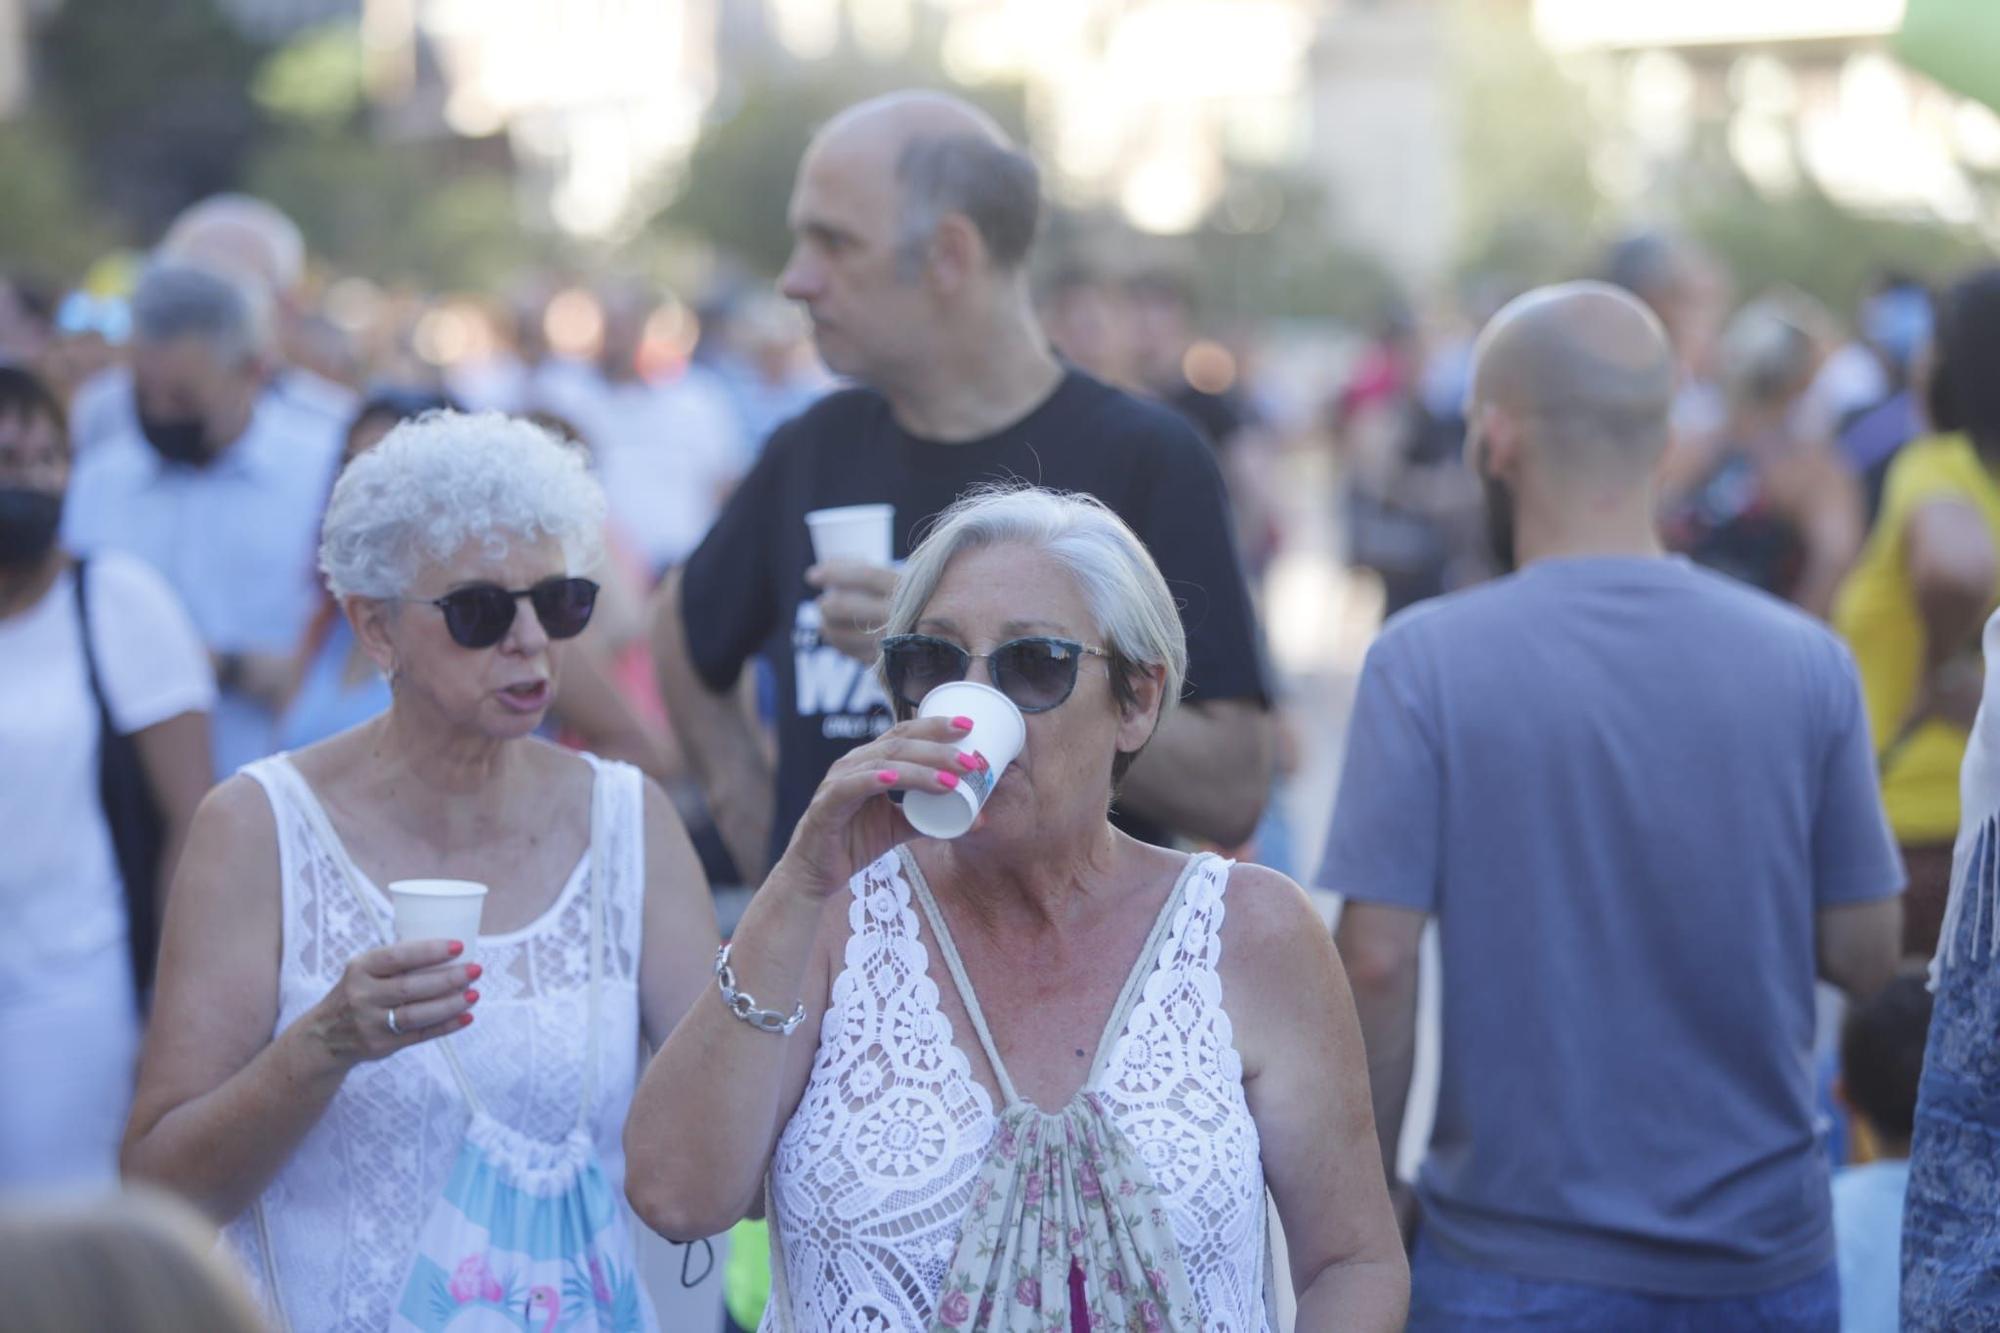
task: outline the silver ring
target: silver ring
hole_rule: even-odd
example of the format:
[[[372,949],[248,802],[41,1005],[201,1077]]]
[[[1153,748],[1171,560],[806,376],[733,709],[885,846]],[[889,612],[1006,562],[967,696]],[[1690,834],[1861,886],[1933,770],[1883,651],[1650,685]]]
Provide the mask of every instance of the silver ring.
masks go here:
[[[387,1011],[387,1025],[389,1030],[392,1034],[400,1036],[401,1032],[397,1022],[394,1006]]]

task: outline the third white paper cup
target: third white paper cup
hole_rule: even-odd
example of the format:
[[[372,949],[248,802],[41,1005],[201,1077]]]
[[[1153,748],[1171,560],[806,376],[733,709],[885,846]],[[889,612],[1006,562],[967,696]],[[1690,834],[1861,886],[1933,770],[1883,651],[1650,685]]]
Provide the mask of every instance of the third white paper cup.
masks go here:
[[[804,516],[811,535],[816,563],[834,560],[852,560],[880,567],[893,565],[893,530],[894,506],[889,504],[863,504],[810,511]]]
[[[470,950],[479,934],[487,885],[472,881],[440,879],[414,879],[391,882],[386,889],[393,905],[395,936],[398,942],[435,939],[459,940]]]
[[[927,694],[917,710],[922,717],[968,717],[974,728],[958,742],[962,750],[979,753],[987,760],[988,768],[958,774],[959,783],[947,792],[913,791],[905,794],[902,809],[910,824],[927,837],[949,839],[964,834],[977,818],[989,794],[1025,744],[1025,719],[1014,703],[998,690],[975,681],[957,681],[940,685]]]

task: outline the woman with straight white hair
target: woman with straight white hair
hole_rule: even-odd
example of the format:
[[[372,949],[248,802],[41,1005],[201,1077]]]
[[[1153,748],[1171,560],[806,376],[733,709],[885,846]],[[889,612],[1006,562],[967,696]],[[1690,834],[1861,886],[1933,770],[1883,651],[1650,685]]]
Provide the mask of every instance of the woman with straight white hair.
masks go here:
[[[1400,1329],[1409,1285],[1374,1134],[1362,1045],[1345,979],[1325,926],[1298,886],[1269,869],[1143,845],[1108,822],[1116,784],[1180,692],[1187,654],[1173,598],[1142,543],[1094,499],[1026,489],[977,492],[948,509],[902,571],[879,664],[899,722],[834,765],[716,966],[720,999],[697,1001],[647,1070],[627,1129],[628,1193],[643,1218],[672,1238],[711,1234],[769,1200],[774,1263],[766,1329],[1261,1330],[1276,1327],[1265,1223],[1267,1183],[1284,1225],[1302,1328]],[[998,689],[1024,716],[1026,743],[1001,773],[969,831],[952,841],[921,838],[891,796],[949,793],[992,772],[970,718],[915,716],[928,690],[961,679]]]
[[[304,749],[256,763],[215,790],[198,811],[169,904],[158,994],[124,1152],[125,1170],[183,1193],[220,1221],[271,1310],[298,1330],[509,1328],[651,1329],[623,1215],[621,1131],[637,1074],[640,1038],[663,1039],[705,981],[717,934],[701,871],[670,803],[635,771],[536,740],[568,646],[590,619],[604,498],[578,455],[529,422],[440,412],[400,425],[338,478],[324,521],[320,564],[362,647],[391,680],[392,704],[379,718]],[[488,886],[476,936],[398,939],[386,885],[414,878],[470,880]]]

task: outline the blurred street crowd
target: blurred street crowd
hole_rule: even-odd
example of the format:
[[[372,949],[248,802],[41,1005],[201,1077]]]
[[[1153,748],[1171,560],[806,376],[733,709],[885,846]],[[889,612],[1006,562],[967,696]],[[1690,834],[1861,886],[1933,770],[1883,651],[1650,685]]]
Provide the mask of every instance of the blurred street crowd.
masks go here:
[[[734,626],[724,602],[768,596],[761,573],[695,592],[704,561],[755,549],[754,508],[798,470],[767,459],[766,442],[859,384],[898,399],[902,362],[827,352],[869,332],[799,265],[774,281],[681,292],[630,274],[524,273],[506,291],[420,294],[329,269],[308,252],[295,219],[233,193],[192,204],[140,259],[61,276],[0,269],[0,855],[0,1194],[114,1183],[160,950],[160,905],[217,782],[382,718],[397,688],[321,573],[334,480],[404,426],[455,411],[527,418],[580,454],[607,499],[595,613],[573,647],[538,735],[634,767],[660,786],[688,831],[728,935],[826,770],[793,791],[782,733],[811,655],[779,663],[766,646],[818,628],[804,619],[743,625],[744,671],[714,669],[687,606]],[[1588,279],[1638,299],[1673,359],[1669,436],[1646,484],[1662,547],[1827,627],[1826,680],[1857,682],[1860,734],[1798,762],[1803,784],[1863,757],[1840,830],[1806,797],[1743,846],[1804,845],[1816,857],[1797,916],[1903,892],[1894,978],[1874,963],[1829,964],[1801,934],[1796,959],[1771,946],[1784,1048],[1811,1062],[1809,1107],[1760,1082],[1704,1133],[1759,1135],[1830,1173],[1843,1329],[1895,1328],[1906,1180],[1931,1003],[1919,974],[1960,919],[1948,912],[1967,870],[1960,782],[1987,678],[1981,635],[2000,593],[2000,268],[1944,278],[1885,270],[1850,311],[1734,273],[1685,235],[1647,227],[1610,238]],[[1444,637],[1474,589],[1527,585],[1521,539],[1551,530],[1528,472],[1503,476],[1480,335],[1521,294],[1496,278],[1385,305],[1366,327],[1217,318],[1195,272],[1063,264],[1027,280],[1040,335],[1063,369],[1173,414],[1203,442],[1223,480],[1228,538],[1254,608],[1242,688],[1217,686],[1192,624],[1196,718],[1243,704],[1269,733],[1247,749],[1244,812],[1133,803],[1163,844],[1216,850],[1362,901],[1384,821],[1407,816],[1418,843],[1460,828],[1464,751],[1497,727],[1430,656],[1429,634],[1476,660],[1485,640]],[[1453,1191],[1511,1187],[1476,1104],[1527,1106],[1464,1046],[1462,1005],[1511,1002],[1450,991],[1454,975],[1533,990],[1504,966],[1466,962],[1450,925],[1467,868],[1440,852],[1431,898],[1392,903],[1442,923],[1447,998],[1439,1148],[1415,1190],[1390,1180],[1401,1222],[1447,1245],[1431,1269],[1417,1241],[1417,1327],[1511,1327],[1466,1313],[1495,1292],[1468,1277],[1517,1254],[1519,1281],[1567,1287],[1553,1258],[1604,1217],[1514,1219],[1534,1242],[1483,1250]],[[1288,650],[1286,561],[1326,540],[1370,612],[1340,630],[1358,663],[1383,621],[1403,628],[1340,685]],[[1716,772],[1632,773],[1641,751],[1523,761],[1523,782],[1549,793],[1581,773],[1635,776],[1661,822],[1690,806],[1666,786],[1740,781],[1744,756],[1791,745],[1784,736],[1731,735],[1695,712],[1652,720],[1702,736]],[[1385,1037],[1414,1006],[1416,944],[1349,918],[1340,937],[1385,1134],[1403,1118],[1384,1112]],[[688,722],[666,653],[684,654],[776,773],[781,827],[731,811],[730,772]],[[1320,751],[1350,746],[1325,865],[1284,795]],[[1715,1297],[1794,1298],[1820,1269],[1757,1253],[1701,1270]],[[1677,938],[1667,918],[1638,953],[1679,984],[1703,986],[1708,920]],[[1572,396],[1535,382],[1520,418],[1615,421],[1598,381]],[[1728,839],[1728,830],[1623,828],[1605,806],[1590,810],[1614,858],[1649,856],[1647,836]],[[1758,1324],[1672,1321],[1650,1305],[1559,1327],[1823,1327],[1812,1312]],[[1633,1027],[1676,1078],[1675,1044],[1733,1041],[1650,1014]],[[1603,1268],[1652,1300],[1696,1296],[1610,1247]],[[1587,682],[1590,653],[1625,651],[1560,631],[1538,640]],[[1198,539],[1194,505],[1142,537],[1175,583],[1163,546]],[[732,1267],[731,1320],[756,1324],[766,1278]],[[1442,814],[1389,751],[1435,753]],[[1701,1100],[1681,1088],[1607,1094],[1601,1115],[1635,1115],[1636,1095]],[[1843,898],[1826,887],[1881,850],[1881,873]],[[1,1309],[26,1268],[0,1229]],[[1782,669],[1743,649],[1745,698]],[[147,1225],[185,1232],[189,1220],[154,1200]],[[1473,1305],[1425,1307],[1426,1283],[1461,1293]],[[1651,1204],[1615,1200],[1609,1211],[1654,1228]],[[1494,632],[1493,671],[1516,670],[1512,641]],[[927,517],[898,513],[900,558]],[[90,569],[53,582],[52,550]],[[1814,971],[1850,996],[1810,1001]],[[1027,444],[1067,449],[1072,436],[1051,426]],[[1600,624],[1652,602],[1605,600]],[[1789,930],[1745,909],[1741,931]],[[1744,1286],[1713,1277],[1741,1258]]]

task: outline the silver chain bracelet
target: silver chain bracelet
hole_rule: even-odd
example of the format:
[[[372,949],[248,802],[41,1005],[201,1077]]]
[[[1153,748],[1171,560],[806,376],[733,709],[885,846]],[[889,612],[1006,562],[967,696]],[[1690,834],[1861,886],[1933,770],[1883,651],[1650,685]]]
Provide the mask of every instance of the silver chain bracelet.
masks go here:
[[[717,951],[714,966],[714,972],[722,1000],[733,1017],[759,1030],[787,1037],[805,1020],[806,1010],[801,1001],[789,1015],[773,1010],[758,1008],[754,997],[737,989],[735,975],[728,961],[732,944],[724,943]]]

